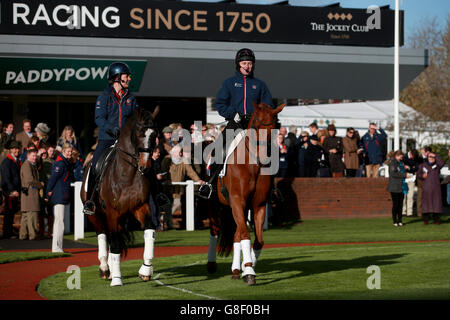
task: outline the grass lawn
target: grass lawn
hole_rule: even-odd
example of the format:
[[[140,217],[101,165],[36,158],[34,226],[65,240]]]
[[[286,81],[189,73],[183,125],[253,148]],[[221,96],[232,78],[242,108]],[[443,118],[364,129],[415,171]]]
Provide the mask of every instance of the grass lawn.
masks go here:
[[[187,255],[154,259],[155,272],[152,281],[144,283],[136,276],[142,260],[122,261],[123,287],[110,288],[108,281],[98,279],[98,266],[81,268],[81,290],[67,290],[68,273],[61,273],[42,280],[38,289],[40,294],[50,299],[103,299],[108,300],[175,299],[240,299],[245,300],[334,299],[450,299],[450,242],[375,243],[358,245],[358,242],[450,240],[450,224],[445,216],[442,224],[424,226],[419,218],[404,218],[405,227],[394,227],[389,218],[336,220],[310,220],[278,228],[271,228],[264,233],[265,243],[321,243],[325,245],[315,246],[264,249],[256,267],[257,284],[251,288],[241,280],[231,280],[231,257],[218,257],[218,273],[211,275],[206,274],[206,255]],[[156,246],[208,245],[208,229],[191,232],[174,230],[157,234]],[[380,289],[368,289],[367,282],[372,273],[368,273],[369,266],[378,266],[380,273]],[[143,245],[142,232],[136,232],[136,246]],[[95,234],[90,234],[84,241],[96,244]],[[331,245],[338,242],[354,243],[346,245]]]
[[[154,279],[144,284],[136,275],[142,261],[126,261],[122,263],[123,286],[111,288],[108,281],[99,279],[97,266],[81,268],[81,290],[69,290],[66,285],[69,275],[65,273],[55,275],[41,281],[38,290],[40,294],[50,299],[74,300],[81,299],[119,300],[164,299],[174,300],[181,299],[191,300],[196,299],[282,300],[367,299],[450,299],[450,275],[448,271],[450,260],[450,242],[435,242],[431,243],[411,243],[327,246],[315,247],[297,247],[264,249],[255,269],[257,273],[257,285],[249,287],[241,280],[231,280],[231,257],[218,259],[219,268],[217,274],[211,275],[206,274],[206,255],[189,255],[154,259],[155,268]],[[378,266],[380,271],[380,289],[368,289],[367,282],[372,273],[368,273],[368,266]]]

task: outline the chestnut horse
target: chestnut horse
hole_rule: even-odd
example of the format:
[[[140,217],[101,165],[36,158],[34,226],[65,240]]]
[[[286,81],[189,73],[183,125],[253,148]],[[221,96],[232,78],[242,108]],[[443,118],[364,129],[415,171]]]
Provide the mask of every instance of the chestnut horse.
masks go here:
[[[111,286],[122,286],[120,263],[121,254],[126,252],[132,238],[129,228],[130,223],[137,220],[144,231],[144,237],[145,245],[143,258],[144,262],[139,271],[139,277],[144,281],[150,280],[153,270],[152,264],[155,236],[155,226],[149,204],[149,200],[151,188],[149,180],[146,174],[151,166],[151,155],[155,146],[156,134],[154,118],[159,110],[158,106],[153,114],[140,108],[131,115],[126,121],[120,132],[120,136],[113,147],[108,167],[105,170],[94,200],[96,206],[95,214],[87,216],[94,226],[98,239],[98,257],[100,261],[100,277],[104,279],[111,278]],[[83,204],[86,200],[86,179],[89,175],[89,170],[93,170],[89,164],[86,169],[80,194]],[[108,257],[107,245],[109,245],[109,255]]]
[[[226,173],[224,177],[217,179],[217,190],[210,202],[209,212],[210,216],[210,245],[208,255],[208,270],[211,274],[217,269],[216,258],[216,250],[218,234],[220,237],[218,253],[228,255],[233,248],[234,254],[232,267],[233,279],[238,279],[241,267],[240,258],[241,250],[243,255],[242,278],[249,286],[256,283],[254,267],[264,244],[263,237],[263,230],[265,218],[265,211],[271,186],[271,176],[277,172],[263,171],[269,159],[268,154],[272,130],[276,128],[277,122],[277,114],[282,111],[285,105],[281,105],[274,109],[262,103],[256,105],[254,102],[254,112],[250,118],[245,138],[241,140],[238,146],[228,158],[233,159],[232,163],[226,164]],[[255,237],[252,249],[250,235],[247,226],[247,213],[250,208],[253,214]],[[218,205],[217,200],[222,204],[231,208],[232,213],[225,207]],[[265,144],[266,152],[262,152]],[[252,133],[257,139],[252,139]],[[238,160],[246,158],[244,162]],[[239,147],[244,144],[245,148]],[[266,159],[261,158],[265,155]]]

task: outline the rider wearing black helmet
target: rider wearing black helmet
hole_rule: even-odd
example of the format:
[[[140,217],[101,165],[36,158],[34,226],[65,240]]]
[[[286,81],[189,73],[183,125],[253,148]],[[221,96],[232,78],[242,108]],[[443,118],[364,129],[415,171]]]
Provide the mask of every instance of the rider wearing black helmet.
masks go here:
[[[254,111],[253,102],[257,104],[262,102],[274,109],[274,106],[271,93],[263,81],[254,77],[254,73],[256,61],[255,56],[252,49],[244,48],[237,51],[234,62],[236,69],[236,74],[224,81],[216,97],[216,106],[218,113],[228,121],[226,128],[235,130],[240,128],[245,129],[251,115]],[[211,169],[210,181],[199,189],[200,195],[209,199],[211,192],[211,185],[221,169],[223,165],[219,163],[214,165]]]
[[[108,81],[109,85],[97,99],[95,113],[95,122],[99,128],[98,135],[98,144],[94,153],[92,161],[89,179],[87,197],[88,201],[84,204],[84,212],[87,214],[93,214],[96,209],[93,200],[92,202],[95,183],[94,170],[96,164],[99,158],[106,149],[113,145],[119,134],[122,127],[128,118],[138,107],[136,99],[130,92],[129,88],[129,84],[131,80],[131,71],[128,65],[122,62],[113,62],[108,69]]]

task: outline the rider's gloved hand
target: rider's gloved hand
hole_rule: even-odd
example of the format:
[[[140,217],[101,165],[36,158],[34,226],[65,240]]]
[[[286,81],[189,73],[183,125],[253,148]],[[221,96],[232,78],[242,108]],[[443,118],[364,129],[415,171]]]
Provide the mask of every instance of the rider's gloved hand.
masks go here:
[[[115,126],[112,130],[113,137],[116,139],[118,139],[118,138],[120,134],[120,128],[116,127]]]

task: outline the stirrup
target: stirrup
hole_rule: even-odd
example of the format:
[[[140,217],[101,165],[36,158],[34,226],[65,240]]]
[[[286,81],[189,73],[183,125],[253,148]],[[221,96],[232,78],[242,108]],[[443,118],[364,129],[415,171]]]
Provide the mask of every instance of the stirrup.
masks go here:
[[[213,185],[207,182],[199,187],[198,192],[198,196],[202,197],[200,198],[208,199],[210,198],[213,190]]]
[[[95,203],[93,201],[89,200],[84,204],[83,211],[83,213],[87,215],[91,215],[95,214]]]

